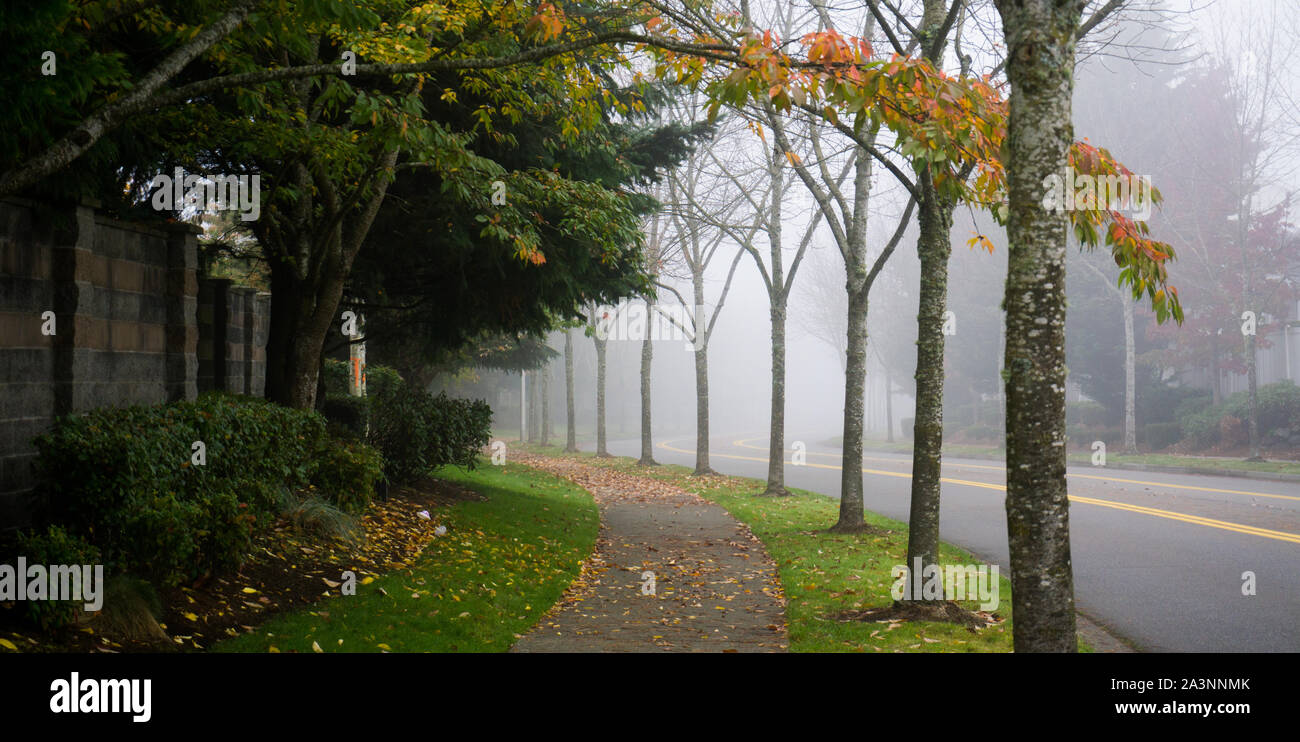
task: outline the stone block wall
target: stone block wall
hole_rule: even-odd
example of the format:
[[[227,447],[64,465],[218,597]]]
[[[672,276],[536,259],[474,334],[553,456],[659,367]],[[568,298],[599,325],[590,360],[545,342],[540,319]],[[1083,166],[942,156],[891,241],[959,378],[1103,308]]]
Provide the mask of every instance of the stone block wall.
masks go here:
[[[29,520],[24,496],[34,485],[32,437],[49,429],[57,417],[99,407],[157,403],[194,398],[201,389],[223,389],[237,393],[261,395],[265,384],[265,346],[270,296],[220,281],[199,281],[197,274],[197,227],[189,224],[135,225],[101,216],[88,204],[42,204],[20,199],[0,199],[0,529],[20,526]],[[206,377],[200,348],[206,348]],[[200,311],[207,311],[208,322],[200,322]],[[205,295],[211,304],[199,309]]]

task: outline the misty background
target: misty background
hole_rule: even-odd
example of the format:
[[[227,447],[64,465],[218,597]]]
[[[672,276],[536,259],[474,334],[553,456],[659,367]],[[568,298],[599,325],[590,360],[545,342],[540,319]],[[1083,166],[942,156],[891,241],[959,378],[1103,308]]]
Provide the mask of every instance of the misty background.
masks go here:
[[[1132,311],[1138,448],[1235,453],[1236,432],[1211,431],[1193,440],[1180,419],[1223,403],[1248,385],[1239,316],[1245,303],[1261,307],[1255,355],[1260,388],[1300,376],[1297,293],[1300,282],[1300,252],[1288,202],[1300,181],[1295,167],[1300,83],[1295,35],[1297,8],[1286,2],[1271,7],[1274,15],[1241,13],[1245,1],[1152,3],[1153,13],[1115,25],[1100,53],[1081,54],[1074,98],[1075,137],[1106,148],[1135,173],[1149,177],[1166,199],[1150,220],[1152,237],[1172,244],[1178,256],[1168,271],[1189,314],[1185,325],[1157,327],[1151,312],[1116,290],[1117,268],[1105,250],[1081,253],[1073,239],[1068,272],[1069,432],[1073,449],[1097,439],[1124,444],[1125,304]],[[948,442],[1001,445],[1002,292],[1006,274],[1006,234],[988,214],[961,205],[954,216],[949,295],[952,333],[946,338],[945,437]],[[824,222],[815,228],[789,297],[786,374],[786,442],[826,442],[841,436],[843,411],[845,294],[843,261]],[[718,305],[739,246],[724,235],[702,281],[708,310],[720,312],[708,349],[711,437],[766,437],[771,386],[769,305],[761,274],[752,255],[740,255],[724,303]],[[909,437],[915,352],[918,268],[915,218],[871,291],[865,433],[870,441]],[[695,433],[696,400],[694,358],[688,339],[670,338],[654,342],[652,408],[654,439],[688,441]],[[639,437],[641,340],[614,336],[607,343],[607,424],[610,441]],[[520,374],[479,369],[437,378],[433,390],[488,400],[498,435],[518,435]],[[593,340],[574,328],[575,405],[579,442],[593,440],[596,414],[596,356]],[[723,122],[709,148],[737,172],[759,165],[771,138],[734,119]],[[873,174],[868,242],[873,258],[895,229],[905,198],[890,174],[878,167]],[[789,176],[783,206],[786,270],[816,207],[800,181]],[[546,374],[551,438],[563,439],[565,419],[564,363],[560,354],[547,368],[529,375]],[[691,279],[678,250],[666,246],[661,281],[690,301]],[[656,230],[665,245],[677,239],[669,213],[689,214],[691,205],[662,187],[655,195],[666,205]],[[1265,437],[1270,456],[1300,451],[1300,430],[1283,427]],[[1251,213],[1248,245],[1269,243],[1248,255],[1227,250],[1244,204]],[[992,241],[992,253],[967,243],[980,234]],[[547,340],[562,355],[565,334],[556,330]],[[668,307],[679,299],[663,289],[655,302]],[[738,223],[752,217],[741,204],[733,217]],[[754,245],[767,258],[761,229]]]

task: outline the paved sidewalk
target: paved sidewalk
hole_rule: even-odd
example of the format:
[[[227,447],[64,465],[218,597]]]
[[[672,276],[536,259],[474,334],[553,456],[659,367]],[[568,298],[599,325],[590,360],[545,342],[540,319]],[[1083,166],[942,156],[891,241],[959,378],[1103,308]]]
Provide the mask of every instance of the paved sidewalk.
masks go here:
[[[560,475],[589,490],[600,507],[601,527],[596,549],[578,579],[555,608],[510,650],[516,652],[781,652],[787,647],[783,599],[774,564],[759,541],[725,510],[679,488],[655,480],[606,469],[578,459],[551,458],[517,452],[513,461]]]

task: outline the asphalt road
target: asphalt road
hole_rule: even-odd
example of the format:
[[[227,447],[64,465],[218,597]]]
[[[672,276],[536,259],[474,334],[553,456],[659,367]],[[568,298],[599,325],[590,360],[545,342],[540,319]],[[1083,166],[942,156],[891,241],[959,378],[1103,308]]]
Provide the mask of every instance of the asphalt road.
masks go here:
[[[1074,466],[1067,471],[1071,501],[1071,539],[1077,609],[1143,651],[1300,652],[1300,484],[1221,476],[1182,475]],[[1000,462],[946,458],[943,468],[941,537],[1009,573],[1004,498],[1005,472]],[[908,520],[911,460],[909,455],[868,452],[863,460],[866,508],[896,519]],[[792,465],[787,451],[787,485],[838,497],[840,472],[838,448],[808,437],[806,464]],[[720,473],[766,478],[766,436],[722,436],[711,440],[711,464]],[[655,456],[661,462],[694,466],[694,439],[683,438],[657,442]],[[639,456],[639,441],[616,441],[609,446],[612,453]],[[1255,595],[1243,595],[1243,572],[1255,574]]]

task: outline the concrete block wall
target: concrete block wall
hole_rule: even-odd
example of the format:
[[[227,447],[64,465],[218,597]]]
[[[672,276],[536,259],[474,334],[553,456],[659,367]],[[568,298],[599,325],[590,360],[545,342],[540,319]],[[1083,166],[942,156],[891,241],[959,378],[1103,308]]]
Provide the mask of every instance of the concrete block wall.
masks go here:
[[[235,286],[229,279],[202,279],[199,283],[197,316],[199,329],[198,366],[198,391],[221,390],[233,393],[260,396],[264,395],[266,366],[265,349],[269,327],[270,295],[251,288]]]
[[[265,384],[265,329],[269,321],[269,296],[223,282],[204,282],[209,298],[220,298],[222,313],[200,323],[200,283],[197,276],[197,227],[189,224],[135,225],[100,216],[90,204],[41,204],[21,199],[0,199],[0,529],[24,525],[28,519],[25,496],[34,484],[32,438],[50,428],[57,417],[99,407],[157,403],[195,398],[200,389],[212,388],[261,395]],[[53,334],[43,333],[44,312],[54,312]],[[209,367],[205,385],[199,348],[207,348]],[[222,366],[211,368],[211,359],[220,353]]]

